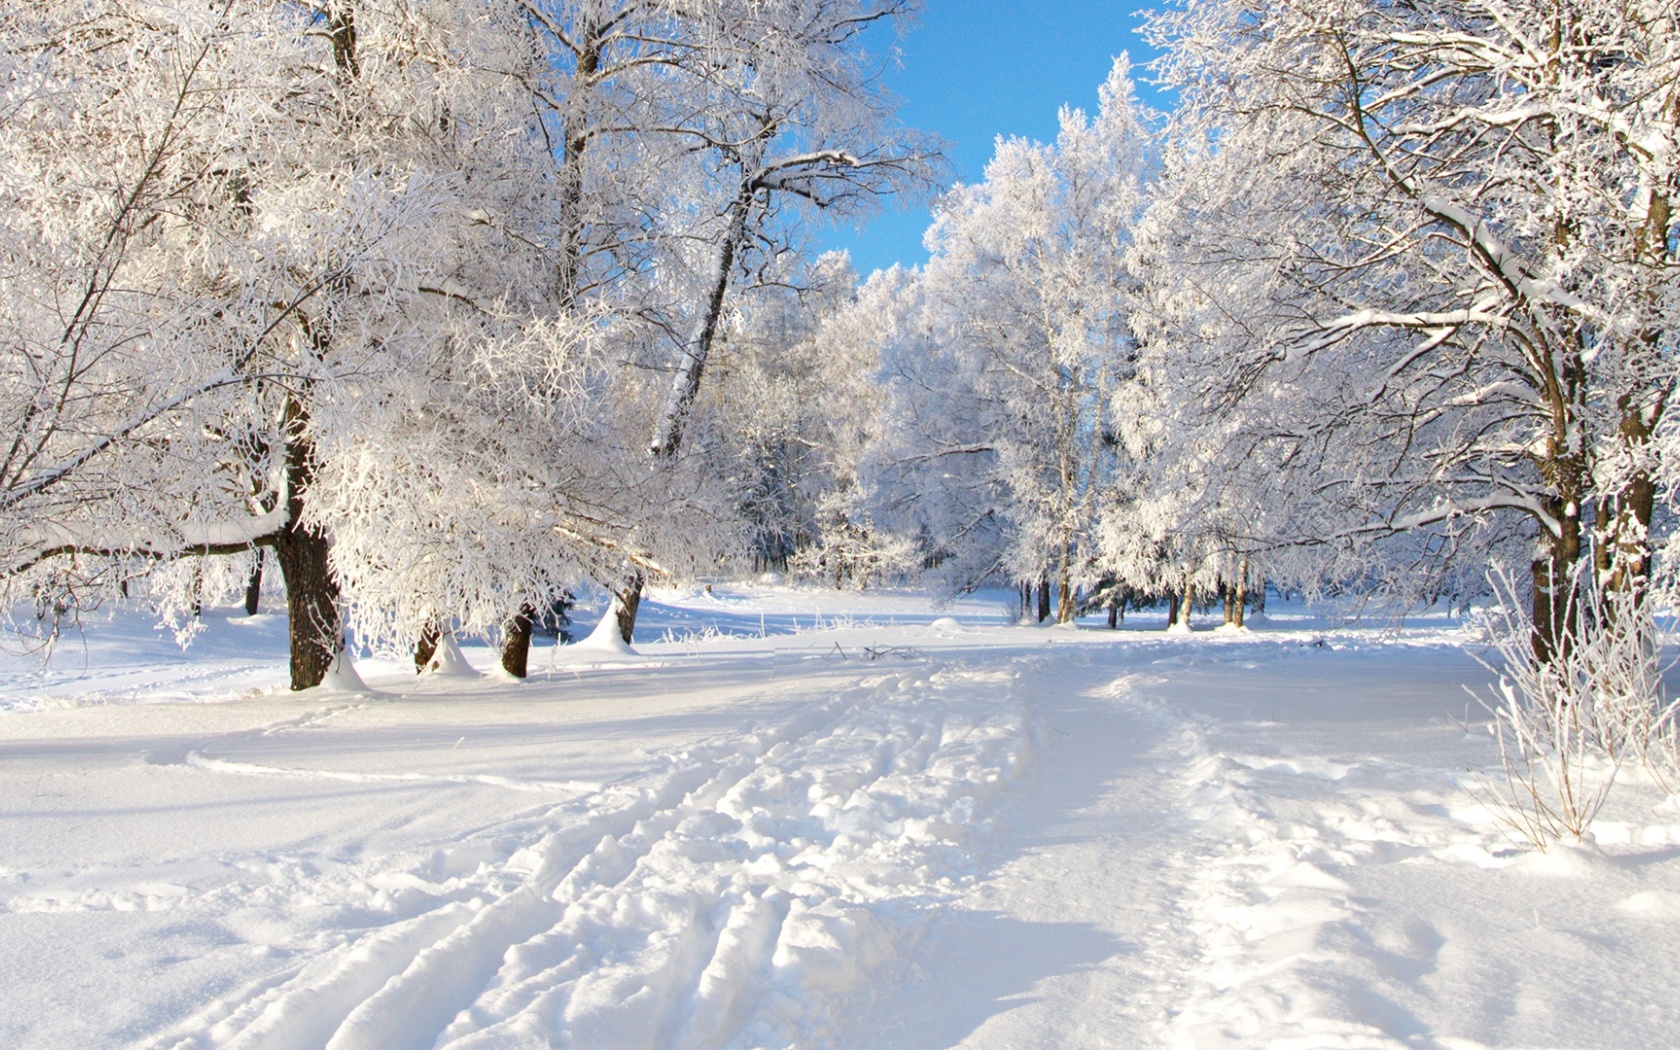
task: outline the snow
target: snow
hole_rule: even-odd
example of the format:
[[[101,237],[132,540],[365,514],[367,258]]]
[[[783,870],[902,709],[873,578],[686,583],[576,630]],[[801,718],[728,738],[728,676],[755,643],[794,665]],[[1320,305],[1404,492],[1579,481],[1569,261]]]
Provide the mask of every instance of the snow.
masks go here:
[[[400,658],[358,660],[362,688],[286,693],[284,621],[215,609],[185,655],[134,611],[89,624],[46,671],[24,656],[0,665],[0,969],[11,992],[0,1006],[0,1041],[9,1046],[336,1047],[1615,1047],[1668,1045],[1680,1007],[1680,807],[1638,777],[1619,785],[1590,842],[1538,854],[1515,845],[1473,791],[1498,756],[1462,686],[1488,687],[1456,622],[1436,614],[1399,629],[1335,628],[1278,601],[1249,631],[1167,635],[1160,614],[1128,613],[1125,631],[1020,628],[1001,592],[936,609],[920,594],[718,586],[649,594],[634,650],[576,645],[532,654],[533,677],[418,675]],[[494,650],[464,643],[464,661],[493,672]]]
[[[440,634],[435,652],[425,668],[426,673],[447,677],[468,678],[476,678],[479,674],[465,657],[453,632]]]

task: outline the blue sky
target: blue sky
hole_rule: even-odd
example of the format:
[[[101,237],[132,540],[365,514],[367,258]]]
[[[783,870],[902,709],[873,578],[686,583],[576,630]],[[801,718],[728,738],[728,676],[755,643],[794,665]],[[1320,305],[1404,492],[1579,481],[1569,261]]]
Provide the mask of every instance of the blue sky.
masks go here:
[[[991,156],[997,135],[1020,135],[1046,142],[1057,134],[1057,111],[1063,103],[1093,111],[1114,57],[1125,50],[1137,68],[1153,56],[1136,31],[1142,20],[1140,13],[1157,5],[1133,0],[927,0],[918,23],[898,42],[902,66],[886,71],[886,86],[903,100],[902,119],[911,126],[936,133],[946,140],[956,181],[977,182]],[[891,206],[862,225],[812,229],[819,248],[847,248],[860,275],[898,262],[911,266],[927,259],[920,239],[931,219],[927,208],[899,209]],[[1151,97],[1146,85],[1139,84],[1146,101]],[[1135,69],[1140,80],[1148,72]]]

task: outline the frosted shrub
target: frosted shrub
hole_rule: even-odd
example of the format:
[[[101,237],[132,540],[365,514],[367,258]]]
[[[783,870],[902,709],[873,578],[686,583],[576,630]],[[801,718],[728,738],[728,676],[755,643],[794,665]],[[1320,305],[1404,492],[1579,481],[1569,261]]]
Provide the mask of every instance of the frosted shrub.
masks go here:
[[[1642,764],[1667,781],[1673,779],[1676,704],[1663,697],[1660,661],[1662,635],[1646,604],[1627,592],[1604,593],[1592,587],[1572,587],[1575,605],[1558,650],[1545,660],[1536,652],[1533,623],[1508,575],[1491,580],[1499,601],[1484,623],[1499,666],[1483,661],[1500,675],[1492,697],[1476,696],[1494,718],[1490,729],[1499,743],[1504,785],[1483,782],[1483,800],[1515,835],[1542,850],[1566,835],[1580,840],[1603,804],[1624,763]]]

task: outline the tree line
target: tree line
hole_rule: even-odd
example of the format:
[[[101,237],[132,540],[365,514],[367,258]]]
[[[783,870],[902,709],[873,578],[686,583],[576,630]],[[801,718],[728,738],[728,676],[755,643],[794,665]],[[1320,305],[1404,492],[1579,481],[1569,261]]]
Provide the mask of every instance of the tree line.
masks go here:
[[[0,13],[0,339],[7,446],[0,458],[0,574],[8,597],[68,616],[144,575],[167,605],[198,601],[203,559],[274,556],[288,597],[294,689],[316,685],[343,657],[347,625],[365,638],[428,645],[444,630],[490,631],[502,638],[504,667],[523,675],[533,615],[579,577],[613,584],[628,637],[642,579],[711,564],[740,545],[726,449],[683,450],[715,423],[694,411],[713,346],[736,296],[789,283],[799,260],[800,211],[860,212],[883,194],[924,190],[940,170],[938,143],[897,123],[865,36],[908,15],[910,0],[45,0]]]
[[[942,172],[938,143],[896,123],[869,34],[912,13],[909,0],[571,0],[45,3],[0,17],[9,92],[0,115],[5,405],[15,436],[0,468],[7,595],[72,609],[143,573],[160,589],[202,587],[209,555],[236,581],[263,548],[280,564],[294,627],[294,686],[315,684],[341,652],[346,623],[362,637],[424,647],[450,629],[493,634],[520,674],[534,616],[579,579],[608,586],[625,640],[649,578],[773,568],[843,586],[914,577],[957,591],[1004,583],[1056,619],[1166,596],[1181,614],[1217,595],[1235,623],[1265,583],[1410,602],[1487,596],[1490,565],[1520,566],[1530,647],[1542,663],[1672,591],[1674,446],[1680,109],[1680,4],[1666,0],[1350,0],[1262,5],[1212,0],[1175,5],[1148,20],[1170,114],[1146,109],[1121,59],[1090,114],[1064,109],[1055,141],[1002,140],[982,179],[938,198],[926,265],[856,278],[845,259],[804,250],[801,215],[854,214],[885,195],[931,191]]]

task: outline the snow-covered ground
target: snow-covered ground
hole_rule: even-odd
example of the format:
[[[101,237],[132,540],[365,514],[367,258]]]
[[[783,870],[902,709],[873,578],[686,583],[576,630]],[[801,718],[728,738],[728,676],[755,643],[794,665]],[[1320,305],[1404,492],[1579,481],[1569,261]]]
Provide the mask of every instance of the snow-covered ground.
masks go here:
[[[217,611],[187,654],[133,612],[87,625],[46,670],[24,657],[0,666],[0,1045],[11,1047],[1305,1047],[1654,1047],[1675,1045],[1680,1001],[1680,809],[1637,780],[1619,785],[1589,847],[1518,850],[1468,789],[1497,756],[1463,687],[1486,685],[1455,622],[1441,615],[1397,629],[1326,630],[1302,609],[1278,609],[1257,631],[1166,636],[1157,617],[1131,616],[1125,631],[1010,626],[1001,595],[935,610],[923,596],[721,587],[653,595],[634,655],[581,645],[533,653],[534,677],[414,676],[397,661],[362,661],[368,693],[284,693],[284,621]],[[471,664],[491,667],[490,651],[468,647]]]

